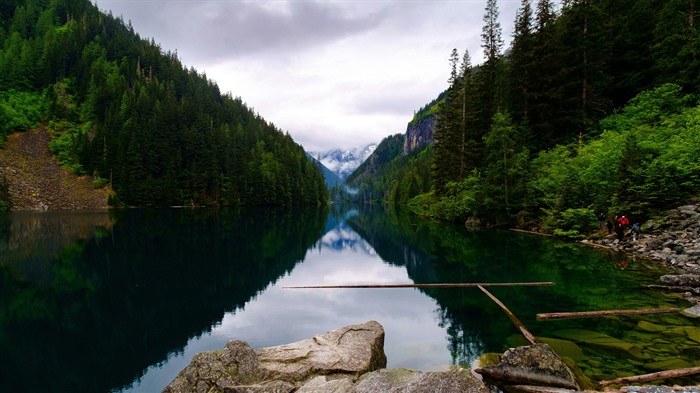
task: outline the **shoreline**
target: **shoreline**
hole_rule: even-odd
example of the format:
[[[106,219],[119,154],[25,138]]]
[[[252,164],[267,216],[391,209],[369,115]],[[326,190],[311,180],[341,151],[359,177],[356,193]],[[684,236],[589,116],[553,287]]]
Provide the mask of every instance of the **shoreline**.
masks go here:
[[[641,225],[642,230],[638,240],[626,236],[620,242],[614,233],[608,234],[606,230],[594,232],[584,239],[575,241],[577,243],[613,252],[622,253],[632,258],[641,258],[652,262],[663,268],[668,274],[659,278],[661,285],[653,285],[651,289],[684,294],[684,298],[692,304],[700,304],[700,205],[690,204],[671,209],[647,221]],[[511,228],[510,231],[543,236],[551,237],[554,235],[530,230]]]

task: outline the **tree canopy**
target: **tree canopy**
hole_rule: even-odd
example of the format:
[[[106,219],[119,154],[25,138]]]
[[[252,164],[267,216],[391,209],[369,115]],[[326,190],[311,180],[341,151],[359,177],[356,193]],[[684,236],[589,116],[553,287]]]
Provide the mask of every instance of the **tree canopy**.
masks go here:
[[[429,162],[390,170],[381,176],[399,178],[410,172],[431,186],[396,199],[386,198],[391,204],[409,203],[416,212],[452,221],[475,219],[495,224],[537,227],[572,235],[585,231],[598,214],[625,214],[641,220],[655,212],[697,198],[700,193],[698,102],[700,83],[695,69],[698,45],[697,1],[567,0],[558,10],[551,0],[522,0],[514,22],[513,38],[507,51],[501,52],[497,1],[487,1],[482,36],[485,63],[471,67],[469,54],[453,50],[447,63],[451,72],[447,91],[441,94],[439,104],[431,103],[436,124]],[[392,196],[394,187],[385,183],[385,195]]]
[[[114,190],[113,204],[136,206],[268,204],[278,205],[323,204],[328,198],[322,174],[293,139],[257,114],[238,97],[221,93],[216,83],[194,69],[185,67],[173,52],[165,51],[152,40],[143,39],[120,18],[100,12],[89,0],[14,0],[0,5],[0,145],[8,133],[45,124],[53,138],[51,147],[61,163],[78,173],[91,175]]]

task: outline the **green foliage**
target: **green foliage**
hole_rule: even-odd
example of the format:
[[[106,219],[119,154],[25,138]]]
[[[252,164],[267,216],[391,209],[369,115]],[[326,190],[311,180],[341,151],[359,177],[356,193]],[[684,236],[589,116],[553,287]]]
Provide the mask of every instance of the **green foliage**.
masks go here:
[[[46,120],[52,137],[51,148],[61,164],[79,174],[88,173],[98,179],[109,179],[115,194],[111,199],[115,204],[137,206],[262,204],[267,205],[323,205],[329,199],[322,174],[292,139],[246,106],[240,98],[221,94],[215,83],[193,69],[185,69],[175,54],[163,51],[153,40],[144,40],[119,18],[103,14],[89,0],[24,2],[11,10],[0,7],[2,14],[0,56],[0,142],[8,132],[37,126],[40,120]]]
[[[437,201],[431,204],[427,210],[430,216],[446,221],[464,223],[467,219],[479,217],[483,213],[485,196],[485,186],[482,177],[478,171],[473,171],[467,178],[460,182],[451,182],[446,185],[445,190],[445,194]],[[422,198],[417,198],[414,203],[420,202]]]
[[[348,177],[347,182],[350,186],[358,190],[357,197],[360,200],[384,201],[393,204],[405,204],[414,196],[430,190],[430,180],[427,175],[425,168],[430,160],[430,153],[426,149],[403,156],[403,135],[397,134],[388,137],[381,141],[371,156]]]
[[[46,117],[48,109],[46,95],[36,92],[27,92],[12,90],[0,91],[0,148],[6,136],[10,133],[16,131],[23,131],[38,126],[41,120]]]
[[[78,151],[80,147],[80,143],[85,140],[87,131],[90,127],[90,123],[82,126],[63,120],[61,121],[51,121],[47,126],[49,133],[52,138],[49,146],[51,150],[56,156],[61,166],[69,169],[78,175],[82,175],[86,172],[79,162]]]
[[[409,128],[421,120],[435,115],[439,112],[439,108],[444,100],[447,91],[444,91],[435,99],[421,108],[416,112],[411,120],[408,124]]]
[[[688,98],[682,96],[677,86],[666,86],[641,94],[619,113],[600,121],[607,129],[599,137],[580,147],[569,147],[561,146],[547,152],[543,152],[531,163],[535,171],[529,186],[538,206],[545,212],[545,227],[582,230],[578,228],[563,227],[557,212],[583,208],[615,214],[625,214],[643,218],[658,210],[682,203],[695,194],[700,187],[700,135],[700,107],[682,107]]]
[[[556,222],[556,228],[554,228],[553,233],[560,236],[570,237],[574,238],[583,237],[583,234],[587,233],[596,229],[597,218],[595,214],[591,209],[585,208],[577,208],[575,209],[567,209],[560,212],[553,212],[552,216],[545,220],[545,223],[550,220]]]
[[[108,185],[110,180],[102,178],[98,176],[92,182],[93,186],[97,189],[102,188]]]

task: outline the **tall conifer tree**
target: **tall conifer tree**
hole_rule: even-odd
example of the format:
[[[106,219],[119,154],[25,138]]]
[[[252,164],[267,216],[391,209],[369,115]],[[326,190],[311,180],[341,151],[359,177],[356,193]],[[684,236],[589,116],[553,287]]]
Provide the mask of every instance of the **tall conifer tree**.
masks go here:
[[[453,49],[449,60],[451,70],[447,95],[441,105],[438,119],[434,133],[434,143],[435,153],[432,170],[434,185],[437,192],[441,193],[448,182],[458,180],[460,172],[461,133],[460,128],[462,107],[460,103],[460,78],[457,67],[459,60],[458,50]]]

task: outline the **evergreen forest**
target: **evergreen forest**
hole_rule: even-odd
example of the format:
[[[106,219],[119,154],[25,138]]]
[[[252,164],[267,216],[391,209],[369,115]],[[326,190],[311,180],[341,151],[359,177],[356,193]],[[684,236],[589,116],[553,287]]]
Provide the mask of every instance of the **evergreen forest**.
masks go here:
[[[93,176],[95,187],[112,187],[110,202],[114,206],[239,205],[324,205],[328,198],[322,174],[291,137],[257,114],[238,97],[221,93],[217,85],[204,74],[183,65],[174,52],[164,51],[154,40],[143,39],[123,19],[102,12],[88,0],[3,0],[0,5],[0,148],[10,133],[44,126],[52,138],[51,149],[62,165],[79,175]],[[0,209],[10,208],[7,180],[0,177]]]
[[[565,0],[558,4],[550,0],[521,0],[516,16],[511,46],[504,47],[497,0],[487,0],[481,37],[485,62],[474,67],[469,52],[454,49],[448,57],[449,87],[438,99],[418,111],[411,122],[434,115],[436,121],[432,144],[422,151],[394,155],[384,167],[362,174],[356,172],[349,180],[361,193],[369,191],[392,205],[408,205],[415,212],[444,220],[464,223],[468,221],[533,228],[574,237],[597,228],[597,215],[625,214],[641,221],[659,211],[695,200],[700,193],[700,34],[697,17],[700,7],[699,0]]]

